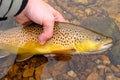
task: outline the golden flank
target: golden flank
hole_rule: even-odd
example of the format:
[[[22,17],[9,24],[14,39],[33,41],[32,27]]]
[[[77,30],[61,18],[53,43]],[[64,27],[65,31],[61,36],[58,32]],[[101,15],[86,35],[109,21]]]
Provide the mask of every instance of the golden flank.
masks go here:
[[[0,49],[7,51],[10,53],[17,53],[18,55],[18,56],[17,60],[20,61],[24,60],[36,54],[96,54],[101,53],[109,49],[112,45],[112,40],[111,38],[96,32],[83,27],[79,25],[72,24],[70,23],[56,22],[54,26],[54,28],[53,37],[49,40],[48,40],[46,44],[42,45],[40,45],[38,38],[39,34],[42,33],[42,26],[39,25],[34,23],[27,25],[21,27],[21,26],[16,27],[11,29],[9,29],[0,33]]]

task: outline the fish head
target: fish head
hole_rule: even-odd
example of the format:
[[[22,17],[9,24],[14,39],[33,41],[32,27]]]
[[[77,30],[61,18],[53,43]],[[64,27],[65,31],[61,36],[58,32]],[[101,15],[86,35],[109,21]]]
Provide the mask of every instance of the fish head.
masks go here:
[[[106,51],[111,48],[113,44],[111,43],[113,42],[112,38],[109,37],[95,32],[91,32],[89,33],[90,32],[87,33],[82,35],[75,38],[75,47],[77,52],[83,54],[95,54],[102,53]]]

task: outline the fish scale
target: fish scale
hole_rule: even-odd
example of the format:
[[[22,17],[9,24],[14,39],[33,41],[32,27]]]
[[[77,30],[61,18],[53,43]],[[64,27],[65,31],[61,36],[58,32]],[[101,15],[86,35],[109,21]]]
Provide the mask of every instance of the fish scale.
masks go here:
[[[18,56],[17,60],[24,60],[32,56],[32,55],[41,54],[59,54],[57,53],[66,54],[72,54],[72,52],[79,52],[76,54],[90,54],[99,52],[104,51],[111,47],[112,43],[112,39],[109,37],[96,32],[86,28],[82,27],[82,26],[69,23],[60,22],[56,22],[54,26],[53,34],[52,38],[47,41],[44,45],[40,45],[39,43],[38,36],[42,33],[43,29],[42,26],[34,23],[27,25],[20,27],[22,26],[20,26],[13,28],[7,30],[2,32],[0,35],[0,49],[1,49],[5,50],[9,52],[16,53],[18,54]]]

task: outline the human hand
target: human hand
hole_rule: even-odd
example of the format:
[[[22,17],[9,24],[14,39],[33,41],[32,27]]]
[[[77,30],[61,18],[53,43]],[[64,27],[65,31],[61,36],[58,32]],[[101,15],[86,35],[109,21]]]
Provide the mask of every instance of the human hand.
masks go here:
[[[16,20],[22,24],[24,24],[28,22],[32,21],[38,24],[43,25],[43,30],[42,35],[41,33],[39,37],[40,43],[40,44],[44,44],[47,40],[51,38],[53,34],[53,29],[54,23],[55,21],[64,22],[65,20],[61,14],[49,5],[42,0],[28,0],[28,2],[25,8],[21,13],[16,16],[15,17]]]

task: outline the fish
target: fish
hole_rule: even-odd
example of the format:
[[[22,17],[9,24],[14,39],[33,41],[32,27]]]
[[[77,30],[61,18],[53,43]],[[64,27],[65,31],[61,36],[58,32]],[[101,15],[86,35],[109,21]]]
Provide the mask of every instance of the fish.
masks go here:
[[[113,40],[112,38],[97,32],[84,27],[80,25],[73,24],[68,22],[55,22],[54,26],[53,35],[51,39],[50,39],[43,45],[40,44],[38,37],[42,32],[43,30],[43,26],[39,25],[40,24],[33,23],[26,25],[24,25],[12,28],[4,31],[0,33],[0,50],[9,51],[7,52],[11,53],[17,54],[17,61],[23,61],[33,56],[33,55],[48,54],[98,54],[108,50],[109,49],[110,49],[113,44]]]

